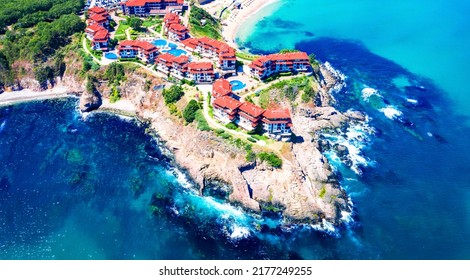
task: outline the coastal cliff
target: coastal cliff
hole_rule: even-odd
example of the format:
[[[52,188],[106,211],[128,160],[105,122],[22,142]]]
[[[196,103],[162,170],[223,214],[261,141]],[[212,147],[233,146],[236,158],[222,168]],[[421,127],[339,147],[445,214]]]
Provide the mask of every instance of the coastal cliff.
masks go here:
[[[143,91],[146,80],[139,71],[130,75],[122,86],[124,99],[115,104],[104,103],[104,109],[120,112],[120,108],[134,107],[138,117],[150,123],[152,128],[172,153],[177,164],[188,172],[198,186],[201,195],[216,192],[223,198],[248,210],[256,212],[267,211],[282,213],[285,223],[321,223],[323,220],[339,226],[342,211],[350,211],[347,194],[340,186],[336,177],[327,160],[322,154],[318,139],[319,132],[326,128],[339,128],[351,121],[351,116],[340,113],[331,105],[335,102],[329,92],[343,82],[326,67],[321,66],[318,73],[322,81],[319,92],[320,106],[303,104],[292,111],[293,131],[297,137],[293,143],[285,144],[287,150],[282,154],[283,164],[281,168],[274,168],[258,160],[247,162],[245,158],[245,151],[227,142],[212,132],[199,131],[194,125],[184,125],[182,120],[171,114],[165,105],[160,91],[151,90]],[[158,79],[153,79],[152,84],[163,83]],[[101,91],[106,94],[107,89],[102,87]]]

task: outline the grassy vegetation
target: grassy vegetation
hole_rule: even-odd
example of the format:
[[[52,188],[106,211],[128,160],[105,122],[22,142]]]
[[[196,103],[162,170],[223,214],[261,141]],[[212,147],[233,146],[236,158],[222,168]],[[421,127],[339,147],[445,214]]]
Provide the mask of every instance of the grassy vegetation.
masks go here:
[[[197,120],[197,128],[202,131],[210,131],[211,129],[208,124],[201,109],[200,109],[196,112],[195,117],[196,122]]]
[[[149,17],[145,19],[142,24],[143,27],[148,27],[153,26],[159,24],[160,24],[164,21],[162,19],[155,17]]]
[[[219,21],[214,18],[208,13],[204,10],[194,5],[191,5],[191,11],[189,17],[189,28],[191,33],[196,37],[201,37],[206,36],[213,39],[219,40],[222,38],[221,31],[221,26]],[[200,21],[204,19],[206,21],[204,25]]]
[[[272,103],[277,103],[281,100],[278,99],[288,99],[292,104],[300,94],[302,97],[302,101],[307,102],[316,96],[316,87],[315,82],[312,77],[301,75],[302,76],[297,76],[290,79],[277,82],[271,85],[267,88],[259,92],[259,106],[263,108],[267,108]]]
[[[324,186],[323,185],[321,191],[320,189],[319,197],[323,199],[325,197],[327,190],[326,192],[326,187]]]
[[[127,26],[127,21],[119,21],[119,24],[117,29],[115,33],[115,37],[117,38],[121,38],[122,37],[126,38],[126,35],[125,30],[131,27],[128,24]]]
[[[282,159],[280,158],[275,154],[270,152],[271,153],[266,152],[262,152],[257,155],[258,159],[262,161],[262,162],[266,162],[271,166],[275,168],[279,168],[282,167]]]
[[[258,57],[259,57],[258,55],[254,55],[238,51],[236,54],[237,57],[244,60],[252,61]]]

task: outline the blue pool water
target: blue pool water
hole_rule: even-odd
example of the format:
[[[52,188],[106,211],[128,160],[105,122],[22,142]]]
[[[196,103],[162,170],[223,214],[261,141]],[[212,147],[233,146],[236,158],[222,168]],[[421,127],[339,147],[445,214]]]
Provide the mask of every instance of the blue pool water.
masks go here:
[[[232,90],[237,91],[235,90],[240,90],[246,87],[246,86],[247,85],[242,82],[238,80],[232,80],[233,81],[230,81],[231,86],[232,84]]]
[[[114,53],[105,53],[105,57],[108,59],[118,59],[118,56]]]
[[[170,43],[169,42],[168,47],[172,49],[176,49],[177,47],[178,46],[174,43]]]
[[[166,40],[162,39],[158,39],[154,41],[153,40],[152,44],[159,48],[164,47],[166,46],[168,42]]]
[[[180,49],[172,49],[170,50],[166,50],[162,51],[162,52],[171,54],[175,56],[178,56],[187,54],[187,51]]]

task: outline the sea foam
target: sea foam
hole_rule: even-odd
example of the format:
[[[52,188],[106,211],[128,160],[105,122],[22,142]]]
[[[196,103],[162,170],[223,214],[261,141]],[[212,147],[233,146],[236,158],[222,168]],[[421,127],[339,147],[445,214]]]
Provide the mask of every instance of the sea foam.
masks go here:
[[[385,107],[378,110],[381,112],[388,118],[392,120],[394,120],[403,115],[404,114],[395,107],[391,105],[389,105]]]

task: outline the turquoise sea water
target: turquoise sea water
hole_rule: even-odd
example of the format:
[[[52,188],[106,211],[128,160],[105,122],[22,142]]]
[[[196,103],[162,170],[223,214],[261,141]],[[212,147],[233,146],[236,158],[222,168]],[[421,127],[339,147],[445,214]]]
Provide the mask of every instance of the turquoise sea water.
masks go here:
[[[342,135],[325,135],[333,143],[343,143],[363,150],[353,158],[362,172],[354,172],[340,161],[333,151],[325,152],[342,178],[342,184],[352,197],[356,212],[355,221],[337,242],[323,242],[325,251],[313,249],[315,242],[301,239],[302,258],[319,258],[329,256],[340,258],[428,259],[470,259],[470,246],[467,239],[470,234],[470,138],[469,120],[470,96],[467,85],[470,54],[466,49],[470,41],[469,31],[470,19],[467,15],[470,8],[469,1],[348,1],[284,0],[270,6],[266,11],[250,19],[241,27],[237,43],[255,53],[269,53],[284,48],[294,48],[316,54],[320,61],[327,62],[347,76],[346,87],[335,95],[339,108],[360,110],[368,114],[374,133],[365,133],[363,128],[354,128]],[[328,256],[327,250],[335,251]]]

